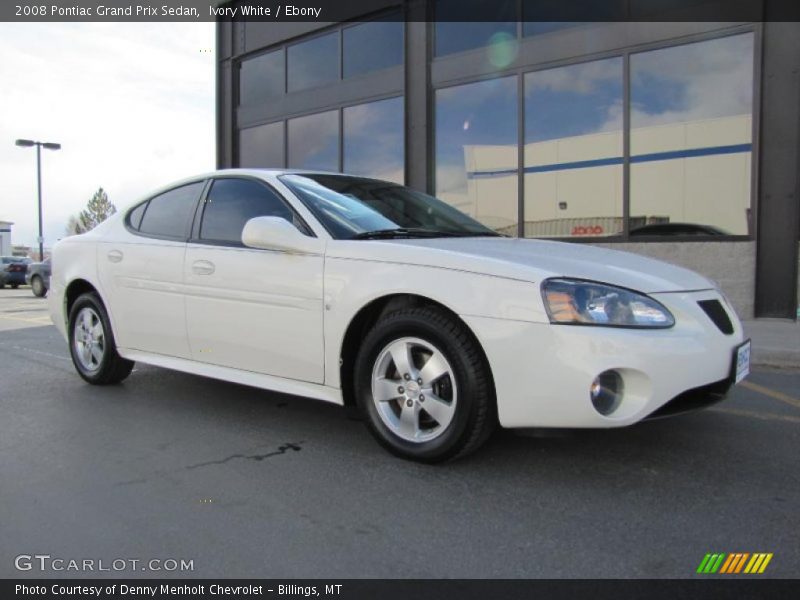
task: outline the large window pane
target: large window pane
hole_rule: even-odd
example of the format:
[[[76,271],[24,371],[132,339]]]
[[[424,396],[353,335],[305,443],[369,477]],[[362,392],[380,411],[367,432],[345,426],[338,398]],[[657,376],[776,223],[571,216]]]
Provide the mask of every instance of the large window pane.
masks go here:
[[[402,21],[372,21],[345,28],[343,32],[343,71],[344,77],[348,77],[401,64],[403,60],[403,29],[404,25]]]
[[[753,62],[753,34],[734,36],[631,55],[631,233],[635,236],[649,230],[637,228],[655,224],[671,224],[655,229],[658,233],[703,231],[703,226],[711,226],[727,234],[748,234],[750,229]]]
[[[330,171],[339,171],[339,126],[338,111],[331,111],[288,120],[288,167],[295,168],[314,169]]]
[[[372,177],[402,183],[404,182],[404,105],[401,97],[344,108],[343,113],[344,139],[344,171],[347,173]]]
[[[338,32],[329,34],[300,43],[288,47],[287,65],[288,71],[288,91],[292,92],[318,86],[339,79],[339,61]]]
[[[517,77],[507,77],[436,90],[436,195],[489,227],[504,233],[516,234],[518,207],[518,184]]]
[[[283,122],[268,124],[239,130],[239,167],[247,167],[279,168],[284,166],[284,126]]]
[[[435,26],[435,55],[440,56],[482,47],[495,43],[502,44],[510,38],[515,40],[517,36],[517,0],[437,0],[435,6],[436,21]]]
[[[282,50],[265,54],[243,61],[240,66],[239,77],[239,104],[244,105],[251,105],[261,103],[270,98],[283,94],[285,85],[284,66],[284,54]]]
[[[623,66],[621,57],[530,73],[525,75],[525,131],[524,170],[525,176],[524,235],[531,237],[605,236],[621,232],[623,227],[622,145]]]

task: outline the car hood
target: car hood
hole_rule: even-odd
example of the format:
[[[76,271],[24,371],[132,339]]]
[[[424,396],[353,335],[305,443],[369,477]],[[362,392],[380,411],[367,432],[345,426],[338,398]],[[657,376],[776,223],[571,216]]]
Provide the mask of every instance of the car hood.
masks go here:
[[[472,238],[451,238],[339,241],[329,245],[328,256],[334,258],[360,259],[453,269],[536,282],[549,277],[570,277],[603,282],[647,293],[713,289],[713,284],[707,278],[687,269],[635,254],[582,244],[514,238],[476,237]]]

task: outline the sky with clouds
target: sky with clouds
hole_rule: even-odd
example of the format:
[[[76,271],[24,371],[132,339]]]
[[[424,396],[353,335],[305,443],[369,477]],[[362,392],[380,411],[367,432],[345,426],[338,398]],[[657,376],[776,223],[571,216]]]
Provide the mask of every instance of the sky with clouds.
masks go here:
[[[119,210],[148,192],[175,179],[215,168],[214,23],[1,23],[0,28],[0,175],[4,184],[0,202],[0,220],[12,220],[12,244],[36,245],[37,233],[35,149],[15,147],[14,140],[24,138],[62,143],[61,151],[42,151],[42,179],[45,247],[50,246],[63,236],[69,216],[81,210],[101,185]]]

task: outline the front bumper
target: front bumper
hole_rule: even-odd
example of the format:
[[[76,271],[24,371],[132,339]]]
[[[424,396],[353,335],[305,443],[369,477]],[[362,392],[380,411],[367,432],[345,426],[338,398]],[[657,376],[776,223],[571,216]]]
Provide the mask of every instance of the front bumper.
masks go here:
[[[647,420],[658,419],[682,414],[702,409],[717,403],[725,399],[729,391],[734,384],[734,376],[726,379],[703,386],[685,391],[669,401],[654,412],[644,418]]]
[[[500,424],[505,427],[573,427],[604,428],[626,426],[651,416],[669,412],[667,405],[681,398],[694,397],[696,407],[698,394],[713,400],[721,399],[730,385],[733,353],[743,339],[741,324],[733,311],[716,291],[651,294],[675,315],[676,326],[663,330],[626,329],[605,327],[556,325],[463,316],[483,346],[494,375]],[[590,384],[602,371],[615,369],[623,376],[625,392],[619,408],[609,416],[603,416],[594,409],[589,397]],[[726,310],[733,327],[732,333],[724,334],[697,303],[704,300],[718,300]],[[686,406],[686,400],[674,406]]]

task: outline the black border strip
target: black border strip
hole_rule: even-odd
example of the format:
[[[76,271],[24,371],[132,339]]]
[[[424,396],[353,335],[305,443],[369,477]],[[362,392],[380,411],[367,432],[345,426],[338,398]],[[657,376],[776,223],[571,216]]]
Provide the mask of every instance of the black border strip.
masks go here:
[[[800,592],[799,579],[766,579],[762,576],[734,575],[723,576],[699,575],[692,579],[654,580],[650,579],[611,580],[459,580],[311,579],[307,580],[221,579],[71,579],[22,579],[4,580],[0,588],[0,596],[6,599],[17,598],[73,599],[78,598],[151,598],[156,599],[199,598],[278,598],[285,599],[326,598],[340,600],[410,600],[441,600],[451,598],[461,600],[485,600],[490,597],[506,600],[519,600],[560,598],[602,600],[618,600],[622,598],[646,598],[650,600],[667,600],[713,598],[718,599],[779,600],[783,598],[796,598]],[[123,587],[156,586],[155,594],[121,594]],[[212,586],[221,586],[230,590],[243,587],[251,593],[212,593]],[[18,586],[36,587],[40,593],[20,593]],[[82,589],[100,588],[100,595],[76,591]],[[169,588],[165,594],[162,585]],[[74,589],[74,593],[62,593]]]
[[[151,4],[143,0],[134,0],[129,3],[112,3],[102,0],[17,0],[0,4],[0,21],[23,22],[91,21],[136,22],[260,21],[269,22],[338,22],[360,19],[378,10],[404,5],[404,0],[292,0],[288,3],[278,0],[160,0]],[[790,0],[574,0],[568,2],[553,0],[518,0],[516,6],[517,20],[542,22],[681,21],[800,21],[800,3]],[[403,11],[418,17],[425,13],[435,20],[474,22],[508,21],[508,10],[501,14],[492,0],[414,0],[429,6],[427,11]],[[397,16],[393,18],[409,20],[409,16]]]

